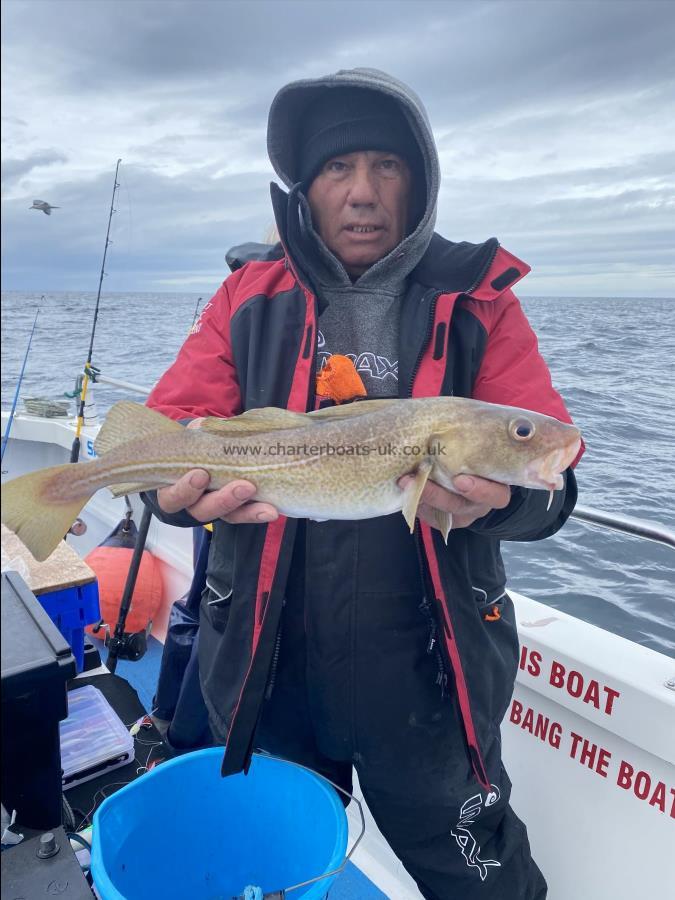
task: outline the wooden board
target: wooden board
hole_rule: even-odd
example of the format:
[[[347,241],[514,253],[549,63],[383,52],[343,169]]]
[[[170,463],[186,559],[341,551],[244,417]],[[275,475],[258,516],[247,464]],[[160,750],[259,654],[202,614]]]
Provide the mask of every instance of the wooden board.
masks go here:
[[[1,534],[3,564],[17,569],[35,595],[65,589],[90,583],[96,580],[96,576],[92,569],[80,558],[74,549],[62,541],[48,559],[43,562],[37,562],[16,535],[3,524]]]

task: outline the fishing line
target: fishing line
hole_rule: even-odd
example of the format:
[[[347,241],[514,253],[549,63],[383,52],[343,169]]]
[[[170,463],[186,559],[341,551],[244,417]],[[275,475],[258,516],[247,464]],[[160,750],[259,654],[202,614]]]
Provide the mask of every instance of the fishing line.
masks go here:
[[[163,745],[163,741],[145,741],[136,737],[137,733],[132,730],[136,725],[141,726],[145,724],[145,719],[150,717],[158,708],[154,708],[150,713],[147,713],[133,722],[125,726],[132,734],[135,744],[139,744],[150,748],[144,765],[135,752],[134,756],[134,760],[138,765],[136,771],[138,776],[142,770],[147,772],[151,757],[156,748]],[[90,821],[90,817],[95,811],[98,805],[97,797],[100,793],[101,799],[106,799],[110,795],[106,793],[107,789],[125,786],[132,783],[132,781],[127,781],[123,782],[114,782],[104,785],[95,792],[92,798],[93,805],[89,811],[83,814],[81,809],[74,810],[82,816],[78,826],[72,830],[79,832],[82,830],[83,825]]]
[[[114,205],[116,192],[120,185],[118,181],[118,175],[121,159],[117,159],[113,190],[108,221],[105,244],[101,269],[93,322],[88,353],[84,368],[84,377],[82,383],[77,421],[76,435],[71,448],[70,463],[78,462],[80,451],[80,440],[81,432],[84,422],[84,414],[87,390],[90,378],[95,380],[91,365],[94,341],[100,305],[100,301],[103,279],[105,275],[105,265],[108,247],[112,242],[109,237],[112,217],[115,212]]]
[[[136,774],[139,775],[149,771],[150,758],[154,752],[156,747],[162,746],[163,741],[153,743],[145,742],[138,742],[150,747],[150,749],[146,758],[145,764],[141,763],[137,756],[135,756],[135,761],[139,764],[136,770]]]
[[[127,251],[130,256],[133,240],[133,223],[132,206],[130,200],[130,194],[124,170],[120,177],[120,185],[124,190],[126,197],[128,228],[128,234]]]
[[[80,833],[84,824],[91,822],[91,815],[96,811],[98,804],[97,798],[99,794],[104,801],[110,795],[106,793],[106,789],[125,786],[132,783],[133,779],[129,781],[119,782],[113,782],[105,785],[96,791],[93,796],[93,805],[90,809],[84,816],[81,822],[75,830]]]
[[[6,430],[2,440],[2,445],[0,451],[0,462],[2,461],[8,441],[19,396],[19,394],[25,371],[27,360],[31,347],[32,341],[41,307],[38,305],[29,338],[14,396],[13,402],[7,424]],[[41,304],[45,298],[42,294],[40,302]]]

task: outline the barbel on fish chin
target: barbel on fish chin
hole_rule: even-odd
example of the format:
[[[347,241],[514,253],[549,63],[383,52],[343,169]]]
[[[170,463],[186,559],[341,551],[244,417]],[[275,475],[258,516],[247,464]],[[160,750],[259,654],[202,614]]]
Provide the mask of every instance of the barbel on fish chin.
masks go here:
[[[563,486],[562,473],[576,456],[580,445],[579,429],[542,414],[468,399],[443,397],[419,399],[363,401],[302,414],[278,408],[254,409],[228,419],[206,418],[199,428],[188,429],[155,411],[128,401],[117,402],[110,410],[94,445],[99,458],[89,462],[58,466],[24,475],[3,485],[2,520],[40,561],[53,551],[91,496],[105,486],[118,496],[173,484],[193,468],[203,468],[210,474],[210,489],[217,489],[236,479],[247,479],[256,485],[255,499],[273,504],[285,516],[318,519],[364,519],[402,511],[412,531],[422,492],[429,478],[452,491],[452,478],[458,474],[470,474],[507,484],[553,491]],[[450,514],[436,511],[436,524],[446,538],[452,523]],[[415,476],[405,491],[398,488],[398,480],[407,473]]]

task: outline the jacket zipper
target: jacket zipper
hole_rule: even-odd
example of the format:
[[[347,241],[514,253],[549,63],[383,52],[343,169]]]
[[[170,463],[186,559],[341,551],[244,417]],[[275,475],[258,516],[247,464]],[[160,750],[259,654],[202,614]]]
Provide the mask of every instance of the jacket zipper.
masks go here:
[[[422,550],[422,542],[419,521],[415,521],[414,541],[418,559],[424,593],[422,602],[419,606],[420,611],[427,619],[429,627],[429,635],[425,652],[429,655],[434,654],[437,667],[436,685],[440,688],[442,698],[447,694],[449,661],[444,655],[442,642],[438,641],[439,624],[437,611],[429,600],[429,587],[430,581]]]
[[[269,700],[272,696],[275,685],[281,646],[283,619],[283,609],[286,604],[286,600],[282,598],[282,609],[279,620],[272,656],[269,675],[264,696],[265,700]]]
[[[419,607],[421,611],[429,620],[429,638],[427,646],[427,654],[434,653],[438,664],[438,673],[436,682],[440,687],[442,696],[446,694],[450,661],[443,649],[442,643],[438,643],[438,613],[437,608],[440,602],[437,597],[433,607],[429,602],[427,588],[429,577],[422,548],[422,541],[419,521],[415,522],[414,539],[425,591],[423,600]],[[428,315],[426,332],[414,366],[411,375],[407,397],[412,398],[415,380],[419,371],[420,365],[432,337],[436,306],[438,299],[444,291],[437,291],[432,298]],[[471,287],[463,293],[469,294],[477,288],[489,270],[496,256],[500,243],[496,243],[494,248]]]
[[[427,653],[436,652],[439,665],[437,680],[443,695],[447,688],[448,672],[453,671],[452,662],[444,641],[438,642],[439,620],[438,615],[441,605],[441,601],[432,586],[431,594],[434,598],[433,604],[429,603],[427,588],[433,584],[423,551],[421,529],[417,520],[414,531],[415,542],[419,556],[424,588],[426,594],[420,607],[421,611],[429,616],[430,630]],[[443,291],[438,291],[432,299],[429,312],[425,338],[412,372],[407,396],[411,399],[416,378],[424,355],[432,336],[436,304]],[[483,778],[487,779],[479,750],[469,745],[470,756],[474,770],[483,784],[479,772],[483,772]],[[481,283],[493,262],[499,247],[498,242],[478,277],[469,290],[461,293],[470,293]],[[445,617],[442,621],[443,634],[447,632]]]
[[[447,666],[441,647],[437,639],[438,631],[438,617],[428,598],[428,586],[430,581],[422,549],[422,541],[419,521],[416,520],[414,528],[414,539],[423,586],[424,594],[423,600],[419,607],[421,612],[427,617],[429,624],[429,637],[426,650],[427,654],[435,654],[438,667],[436,683],[441,688],[441,697],[445,695],[448,681]],[[428,314],[426,331],[419,353],[412,371],[407,396],[412,399],[414,383],[426,350],[432,337],[436,306],[442,291],[437,291],[432,298]]]
[[[420,367],[423,357],[432,335],[435,316],[435,311],[438,299],[443,292],[438,290],[431,299],[430,308],[428,314],[426,332],[411,374],[407,396],[408,398],[412,398],[414,383]]]
[[[310,372],[310,380],[308,392],[308,401],[314,396],[313,385],[315,380],[316,364],[317,323],[318,319],[316,312],[316,299],[312,291],[308,289],[298,275],[297,271],[292,263],[291,258],[283,238],[280,235],[280,241],[284,254],[284,267],[291,272],[297,284],[304,294],[307,302],[314,304],[314,336],[312,352],[312,360]],[[281,646],[283,608],[286,604],[286,600],[282,598],[282,609],[275,639],[267,682],[264,694],[264,699],[269,700],[273,693],[275,685]],[[236,715],[236,710],[231,725],[233,725]],[[255,657],[253,653],[251,660]],[[306,341],[306,332],[304,339]]]
[[[297,273],[291,265],[285,246],[282,241],[282,246],[286,252],[285,261],[286,267],[290,269],[298,284],[305,295],[307,303],[312,303],[314,308],[313,345],[310,351],[312,355],[311,360],[307,402],[306,409],[313,409],[315,394],[314,388],[316,377],[316,354],[318,334],[318,317],[316,307],[316,299],[313,293],[309,291],[298,277]],[[269,700],[273,693],[275,685],[282,638],[283,612],[286,602],[285,597],[282,601],[282,609],[273,650],[269,676],[264,699]],[[303,341],[307,340],[306,332]]]
[[[429,623],[429,637],[426,650],[428,655],[434,655],[437,666],[436,684],[440,689],[442,699],[446,696],[448,681],[447,669],[437,637],[438,629],[438,619],[426,595],[419,607],[420,611],[424,614]]]
[[[477,277],[475,281],[467,291],[461,293],[471,294],[480,284],[489,270],[493,262],[500,247],[499,242],[496,242],[495,246],[484,266]]]
[[[308,304],[311,302],[313,306],[313,327],[312,346],[310,351],[311,355],[310,372],[306,407],[308,411],[312,411],[315,407],[316,397],[317,357],[318,339],[318,313],[316,296],[312,292],[307,291],[305,296]],[[305,341],[308,336],[305,335]]]

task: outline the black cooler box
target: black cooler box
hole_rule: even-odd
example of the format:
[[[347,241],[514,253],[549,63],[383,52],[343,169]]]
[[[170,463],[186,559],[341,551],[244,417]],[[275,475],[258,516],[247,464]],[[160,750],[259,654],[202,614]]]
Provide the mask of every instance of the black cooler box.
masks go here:
[[[60,825],[62,818],[62,791],[59,724],[68,714],[66,683],[76,675],[76,663],[70,647],[20,576],[12,571],[2,574],[1,606],[2,646],[1,678],[2,700],[2,802],[10,815],[15,808],[17,825],[35,829],[51,829]]]

